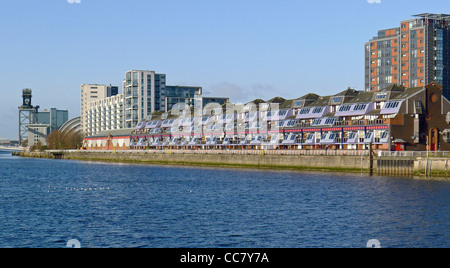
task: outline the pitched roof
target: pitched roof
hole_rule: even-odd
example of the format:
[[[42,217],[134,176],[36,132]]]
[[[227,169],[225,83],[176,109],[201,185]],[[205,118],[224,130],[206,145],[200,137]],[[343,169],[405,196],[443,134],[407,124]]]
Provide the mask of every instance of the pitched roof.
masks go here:
[[[307,94],[300,98],[300,99],[309,100],[318,100],[316,99],[320,98],[320,96],[316,94],[312,93],[309,93]]]
[[[275,97],[267,101],[267,103],[282,103],[286,101],[287,100],[281,97]]]
[[[280,109],[288,109],[292,108],[292,105],[294,101],[293,99],[289,100],[285,100],[280,106]]]
[[[401,100],[406,99],[421,91],[427,89],[424,87],[416,87],[414,88],[410,88],[406,89],[401,93],[392,97],[392,99]]]
[[[368,103],[372,101],[373,100],[373,96],[375,92],[359,92],[358,95],[348,101],[344,102],[347,103]]]
[[[328,106],[330,98],[332,97],[330,96],[323,96],[321,97],[320,97],[315,101],[307,105],[309,107],[313,107],[318,106],[316,107],[323,106]]]

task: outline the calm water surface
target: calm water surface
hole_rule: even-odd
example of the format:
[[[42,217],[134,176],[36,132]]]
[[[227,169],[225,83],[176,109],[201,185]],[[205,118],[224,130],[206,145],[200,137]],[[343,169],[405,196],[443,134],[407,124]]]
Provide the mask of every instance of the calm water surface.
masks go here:
[[[359,175],[283,172],[264,172],[245,170],[188,168],[109,164],[17,158],[6,154],[0,154],[0,247],[65,247],[70,238],[79,240],[82,247],[143,247],[158,248],[221,247],[244,248],[365,247],[368,240],[377,238],[384,247],[450,247],[450,183],[443,182],[388,178],[371,178]]]

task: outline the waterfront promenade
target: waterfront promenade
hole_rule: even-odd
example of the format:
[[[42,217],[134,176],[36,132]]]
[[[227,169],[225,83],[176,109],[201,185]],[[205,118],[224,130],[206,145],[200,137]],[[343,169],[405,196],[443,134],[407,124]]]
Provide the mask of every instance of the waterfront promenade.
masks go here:
[[[0,146],[0,152],[8,152],[19,151],[23,151],[26,149],[22,147],[3,146]]]

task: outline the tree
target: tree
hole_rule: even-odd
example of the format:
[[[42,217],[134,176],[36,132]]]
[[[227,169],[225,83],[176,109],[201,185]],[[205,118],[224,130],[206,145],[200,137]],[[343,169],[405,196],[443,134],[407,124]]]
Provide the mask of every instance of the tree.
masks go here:
[[[48,149],[57,149],[55,150],[64,149],[79,149],[77,148],[81,146],[83,139],[81,135],[77,133],[72,131],[68,131],[62,132],[58,130],[56,130],[49,134],[46,140]]]

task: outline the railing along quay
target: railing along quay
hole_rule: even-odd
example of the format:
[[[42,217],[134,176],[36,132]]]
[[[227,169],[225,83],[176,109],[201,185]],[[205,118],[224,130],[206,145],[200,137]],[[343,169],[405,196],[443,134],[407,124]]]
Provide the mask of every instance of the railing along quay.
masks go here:
[[[121,151],[124,152],[138,152],[150,154],[202,154],[225,155],[282,155],[305,156],[368,156],[370,151],[364,150],[206,150],[188,150],[168,149],[166,150],[135,150]],[[92,151],[95,152],[108,152],[106,151]]]

